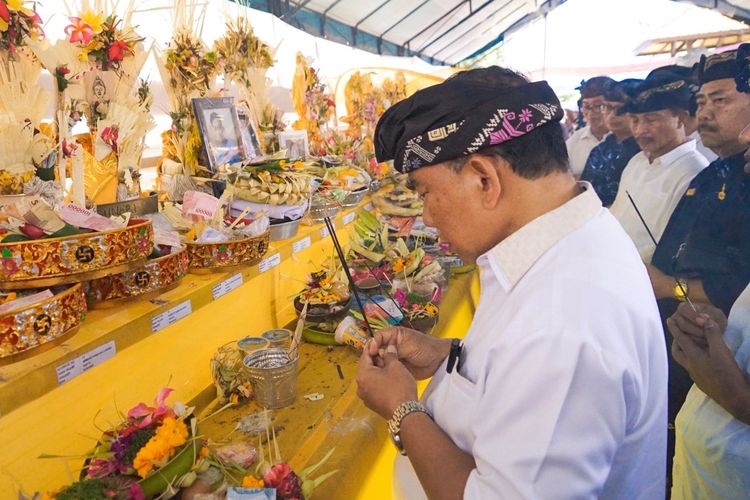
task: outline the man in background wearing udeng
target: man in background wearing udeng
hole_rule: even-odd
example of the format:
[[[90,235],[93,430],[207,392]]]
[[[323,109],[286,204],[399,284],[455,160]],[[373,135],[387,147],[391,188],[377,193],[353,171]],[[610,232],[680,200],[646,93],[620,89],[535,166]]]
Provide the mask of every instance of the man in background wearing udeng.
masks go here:
[[[629,99],[629,94],[633,92],[637,86],[643,80],[633,79],[626,79],[613,85],[604,95],[605,101],[601,106],[604,116],[605,124],[610,132],[600,144],[593,148],[589,156],[580,180],[590,182],[596,191],[604,206],[610,206],[615,199],[622,173],[631,158],[639,152],[640,148],[633,136],[628,115],[620,111]]]
[[[583,171],[590,153],[595,146],[602,142],[608,131],[602,111],[602,106],[605,102],[604,95],[616,81],[604,76],[598,76],[583,82],[580,87],[582,102],[581,109],[587,125],[575,132],[566,142],[568,152],[570,168],[574,176],[578,179]]]

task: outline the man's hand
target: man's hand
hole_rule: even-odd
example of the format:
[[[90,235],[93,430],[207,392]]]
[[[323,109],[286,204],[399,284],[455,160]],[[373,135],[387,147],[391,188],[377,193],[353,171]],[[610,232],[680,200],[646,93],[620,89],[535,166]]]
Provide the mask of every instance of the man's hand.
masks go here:
[[[675,360],[687,370],[695,383],[702,391],[736,418],[746,423],[750,420],[750,384],[737,364],[732,353],[724,341],[723,334],[727,324],[725,315],[715,307],[696,303],[697,314],[686,304],[681,304],[676,313],[667,320],[667,325],[673,337],[672,354]]]
[[[418,399],[416,381],[407,368],[398,360],[397,349],[395,345],[390,344],[385,347],[379,367],[374,364],[373,357],[369,354],[367,348],[361,355],[357,374],[358,396],[362,399],[366,406],[386,419],[390,419],[395,411],[402,402]]]
[[[674,298],[674,288],[676,284],[675,278],[664,273],[656,267],[650,264],[646,264],[646,268],[654,290],[655,295],[657,299],[670,298]]]
[[[398,358],[409,371],[415,379],[422,380],[433,376],[443,361],[450,353],[451,339],[437,339],[417,331],[402,327],[395,327],[378,331],[374,334],[373,338],[365,347],[364,352],[370,356],[374,365],[382,368],[385,351],[389,345],[396,347]]]

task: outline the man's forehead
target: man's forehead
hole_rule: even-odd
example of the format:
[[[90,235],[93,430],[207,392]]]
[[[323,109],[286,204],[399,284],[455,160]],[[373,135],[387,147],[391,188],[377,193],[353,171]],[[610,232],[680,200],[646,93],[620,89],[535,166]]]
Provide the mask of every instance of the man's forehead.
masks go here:
[[[714,80],[703,84],[700,88],[697,94],[698,96],[711,97],[718,95],[737,94],[735,79],[727,78],[726,79]]]

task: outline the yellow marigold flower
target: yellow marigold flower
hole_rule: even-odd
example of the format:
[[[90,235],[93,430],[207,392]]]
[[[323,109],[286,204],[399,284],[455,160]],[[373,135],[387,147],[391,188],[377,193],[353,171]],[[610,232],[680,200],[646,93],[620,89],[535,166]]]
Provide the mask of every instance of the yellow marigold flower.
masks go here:
[[[176,448],[184,444],[188,436],[188,431],[184,422],[171,417],[166,417],[156,431],[155,435],[151,437],[144,447],[139,450],[133,462],[133,466],[141,478],[145,477],[157,466],[164,465],[175,453]]]
[[[262,480],[251,475],[246,475],[242,480],[241,487],[246,488],[264,488],[265,484]]]

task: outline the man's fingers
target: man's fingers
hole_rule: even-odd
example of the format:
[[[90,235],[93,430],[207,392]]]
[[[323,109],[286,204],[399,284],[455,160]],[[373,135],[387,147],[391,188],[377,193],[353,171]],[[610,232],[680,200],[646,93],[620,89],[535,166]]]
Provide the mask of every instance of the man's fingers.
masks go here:
[[[395,361],[398,361],[398,351],[395,345],[389,344],[384,351],[383,358],[386,366]]]
[[[709,346],[712,352],[718,352],[717,349],[728,350],[723,338],[723,332],[720,326],[713,320],[709,318],[704,329],[705,335]]]
[[[670,317],[667,321],[667,325],[675,340],[678,344],[684,355],[690,358],[694,358],[704,354],[698,345],[691,339],[689,335],[685,334],[680,328],[676,326],[676,322]]]
[[[684,352],[681,348],[679,342],[675,339],[673,339],[671,347],[671,352],[674,359],[678,363],[685,368],[688,369],[687,362]]]
[[[696,319],[702,319],[699,317],[693,318],[689,318],[683,315],[679,314],[674,314],[671,318],[684,333],[694,336],[701,337],[704,335],[703,326],[704,325],[696,323]],[[704,323],[703,319],[700,323]]]

